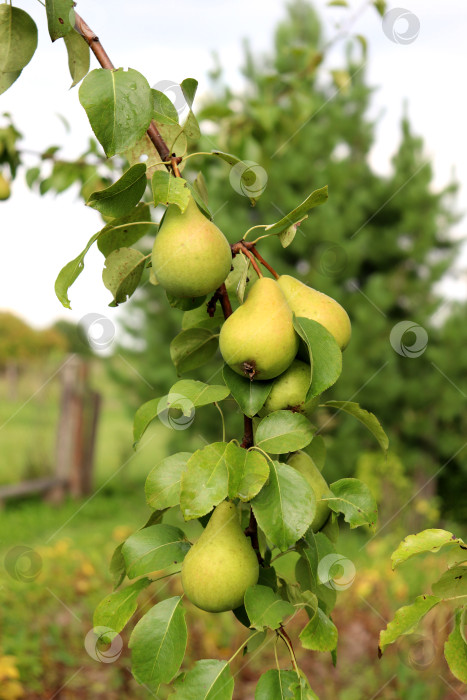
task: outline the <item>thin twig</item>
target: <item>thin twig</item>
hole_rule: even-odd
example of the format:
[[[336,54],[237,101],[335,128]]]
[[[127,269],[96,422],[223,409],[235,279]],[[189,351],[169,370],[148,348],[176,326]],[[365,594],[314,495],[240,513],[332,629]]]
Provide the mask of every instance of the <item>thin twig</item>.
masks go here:
[[[98,37],[78,13],[75,12],[75,29],[81,34],[88,44],[102,68],[110,70],[116,70]],[[153,144],[158,152],[167,169],[171,169],[176,177],[181,176],[177,166],[182,159],[171,153],[166,143],[160,133],[154,121],[153,120],[147,130],[147,134]]]
[[[272,267],[269,263],[267,263],[253,245],[251,249],[251,250],[260,263],[264,265],[273,275],[275,279],[279,279],[279,275],[278,274]]]

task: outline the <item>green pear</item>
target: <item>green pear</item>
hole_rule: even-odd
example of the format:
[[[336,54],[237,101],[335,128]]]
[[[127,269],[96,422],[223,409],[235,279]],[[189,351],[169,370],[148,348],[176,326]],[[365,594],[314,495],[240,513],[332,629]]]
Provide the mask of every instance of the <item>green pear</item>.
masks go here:
[[[220,350],[225,362],[238,374],[261,380],[271,379],[281,374],[290,366],[297,352],[299,339],[293,327],[292,313],[277,282],[269,278],[260,278],[253,284],[245,301],[225,322],[222,327],[219,340]]]
[[[233,502],[224,501],[216,507],[204,531],[185,557],[182,567],[182,583],[185,594],[194,605],[208,612],[220,612],[235,609],[242,605],[245,592],[249,586],[256,584],[259,576],[259,567],[257,557],[249,539],[245,536],[241,528],[236,506]]]
[[[326,502],[321,500],[324,494],[328,492],[329,488],[327,483],[323,476],[311,457],[306,453],[302,451],[294,452],[288,459],[287,463],[301,473],[307,481],[313,490],[315,495],[317,504],[316,513],[311,525],[312,530],[316,532],[322,528],[328,518],[330,513],[330,509]]]
[[[11,191],[9,182],[1,172],[0,175],[0,201],[6,200],[10,197]]]
[[[310,365],[295,359],[288,369],[275,380],[270,393],[263,407],[259,413],[261,417],[265,416],[277,410],[290,409],[307,415],[311,414],[319,401],[319,397],[313,398],[306,402],[306,396],[310,383]]]
[[[218,227],[204,216],[195,203],[191,196],[185,212],[181,212],[177,205],[170,204],[155,240],[152,253],[152,265],[154,273],[161,286],[170,294],[178,298],[199,297],[215,291],[225,280],[231,268],[232,260],[230,245]]]
[[[297,317],[305,317],[320,323],[331,333],[342,350],[348,345],[351,335],[351,326],[349,317],[343,307],[334,299],[308,286],[289,275],[282,275],[277,281],[282,290],[290,307]]]

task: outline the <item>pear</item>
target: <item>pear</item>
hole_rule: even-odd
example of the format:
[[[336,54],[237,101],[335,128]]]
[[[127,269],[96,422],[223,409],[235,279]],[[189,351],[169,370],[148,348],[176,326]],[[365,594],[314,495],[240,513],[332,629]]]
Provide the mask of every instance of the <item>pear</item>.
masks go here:
[[[0,201],[6,200],[10,197],[11,191],[9,182],[1,172],[0,175]]]
[[[306,396],[310,383],[310,365],[298,360],[294,360],[288,369],[275,380],[270,393],[263,407],[259,413],[261,417],[265,416],[274,411],[286,409],[290,409],[307,415],[311,414],[319,401],[319,397],[315,397],[306,402]]]
[[[245,301],[225,322],[222,327],[219,340],[220,350],[225,362],[240,375],[262,380],[271,379],[281,374],[289,367],[296,355],[299,340],[292,323],[292,313],[277,282],[269,278],[260,278],[253,284]]]
[[[350,320],[344,308],[334,299],[308,286],[289,275],[282,275],[277,281],[282,290],[290,307],[297,317],[305,317],[320,323],[333,335],[341,350],[345,349],[350,340],[351,328]]]
[[[214,291],[224,282],[231,268],[232,258],[230,246],[226,238],[217,226],[206,218],[198,208],[192,196],[183,214],[175,204],[170,204],[155,240],[152,253],[152,265],[154,273],[161,286],[170,294],[178,298],[200,297]]]
[[[314,492],[317,504],[315,516],[311,524],[312,531],[316,532],[322,528],[328,518],[330,513],[330,509],[326,502],[321,500],[324,494],[328,492],[329,488],[327,483],[323,476],[311,457],[306,453],[302,451],[294,452],[288,459],[287,463],[301,473],[310,485]]]
[[[185,594],[194,605],[208,612],[222,612],[240,607],[243,603],[244,595],[248,587],[257,583],[259,572],[258,560],[249,540],[242,531],[236,507],[232,502],[224,501],[216,507],[204,531],[185,557],[182,567],[182,583]]]

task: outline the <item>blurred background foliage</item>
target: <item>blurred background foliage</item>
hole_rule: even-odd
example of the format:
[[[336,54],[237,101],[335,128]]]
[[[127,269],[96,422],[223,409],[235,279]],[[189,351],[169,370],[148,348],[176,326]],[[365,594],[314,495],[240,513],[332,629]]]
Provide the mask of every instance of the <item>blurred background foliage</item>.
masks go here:
[[[368,534],[345,533],[339,548],[354,562],[358,573],[355,584],[341,594],[335,620],[342,638],[337,669],[325,655],[309,655],[300,665],[315,678],[314,688],[321,697],[351,700],[374,696],[383,685],[387,699],[455,698],[441,676],[449,674],[442,659],[443,636],[449,632],[449,620],[430,616],[423,634],[436,641],[433,660],[425,668],[412,659],[408,648],[391,649],[377,666],[377,633],[399,605],[425,589],[427,579],[446,562],[431,557],[395,576],[390,571],[389,554],[405,532],[441,524],[451,529],[467,520],[464,485],[467,472],[466,434],[466,303],[453,303],[442,296],[439,283],[450,270],[462,242],[451,233],[457,219],[455,181],[440,191],[434,190],[432,169],[422,140],[413,132],[407,112],[401,124],[399,145],[388,176],[379,175],[369,163],[376,125],[367,116],[373,87],[367,84],[363,41],[350,42],[344,64],[331,73],[322,61],[327,44],[314,9],[303,0],[294,0],[276,33],[273,53],[261,57],[245,45],[243,90],[232,93],[216,60],[211,75],[211,90],[199,100],[197,114],[204,135],[192,150],[223,150],[259,164],[267,175],[267,186],[254,208],[231,185],[228,165],[214,158],[190,159],[183,174],[190,179],[203,170],[216,223],[234,243],[253,225],[278,220],[315,189],[329,184],[329,203],[315,209],[301,225],[292,245],[284,250],[276,238],[265,239],[258,248],[273,266],[334,297],[349,311],[355,333],[344,355],[344,371],[338,384],[325,397],[359,402],[378,416],[390,437],[389,458],[381,457],[371,436],[350,417],[319,412],[316,418],[328,446],[327,481],[354,475],[368,483],[380,503],[380,534],[365,547]],[[131,451],[131,417],[142,402],[164,394],[176,380],[168,345],[181,326],[182,311],[169,308],[163,290],[146,283],[124,307],[120,345],[106,358],[95,356],[74,324],[59,320],[52,328],[37,332],[9,313],[0,314],[0,424],[10,424],[2,434],[1,484],[49,471],[58,415],[59,389],[55,379],[43,389],[44,378],[69,352],[87,355],[92,367],[92,381],[104,398],[97,449],[96,494],[84,508],[69,501],[58,509],[34,500],[8,504],[0,514],[0,550],[24,541],[41,552],[43,573],[32,585],[0,580],[0,700],[45,697],[42,689],[57,689],[69,681],[62,697],[147,697],[131,680],[127,656],[118,664],[97,665],[86,654],[81,640],[91,626],[93,606],[111,589],[106,568],[114,546],[145,521],[143,482],[149,470],[170,450],[198,449],[207,440],[221,438],[221,422],[214,406],[198,410],[192,430],[171,431],[158,423],[151,426],[136,454]],[[107,164],[93,140],[78,161],[66,163],[54,146],[25,174],[29,185],[43,195],[75,187],[83,199],[116,179],[125,162],[117,158]],[[190,609],[194,631],[191,655],[229,655],[230,636],[242,638],[242,629],[228,618],[219,622]],[[409,331],[400,341],[399,354],[389,340],[393,326],[407,319],[427,330],[427,347],[417,358],[403,355],[416,338]],[[0,162],[21,173],[20,135],[9,121],[0,132]],[[260,665],[260,657],[241,671],[243,697],[247,697]],[[210,366],[186,376],[219,382],[220,356]],[[229,438],[242,436],[242,416],[228,415]],[[143,238],[140,245],[148,250],[152,241]],[[13,364],[20,379],[10,377]],[[83,670],[68,681],[77,667]]]

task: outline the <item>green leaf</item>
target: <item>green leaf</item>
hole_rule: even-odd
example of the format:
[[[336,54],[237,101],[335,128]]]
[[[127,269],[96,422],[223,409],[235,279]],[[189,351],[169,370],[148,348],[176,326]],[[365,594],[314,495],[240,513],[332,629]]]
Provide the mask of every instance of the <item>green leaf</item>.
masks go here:
[[[331,619],[319,607],[316,598],[316,604],[314,609],[314,613],[309,621],[300,633],[299,637],[303,647],[306,649],[321,652],[334,650],[337,646],[338,638],[338,631]]]
[[[17,80],[20,75],[22,71],[20,69],[19,71],[7,72],[0,72],[0,94],[2,94]]]
[[[231,676],[228,662],[216,660],[204,659],[195,663],[194,667],[185,674],[183,674],[176,679],[174,683],[174,694],[170,696],[172,700],[231,700],[233,694],[234,684],[234,680]]]
[[[200,128],[197,120],[191,108],[183,125],[183,131],[188,139],[196,141],[200,138],[201,134]]]
[[[178,125],[178,114],[176,109],[171,100],[162,92],[153,88],[151,91],[153,96],[154,106],[154,119],[159,122],[165,124]]]
[[[167,299],[169,304],[172,308],[176,308],[185,311],[192,310],[201,306],[206,299],[206,295],[200,297],[180,298],[174,296],[166,292]]]
[[[305,216],[301,220],[287,228],[279,234],[279,239],[281,244],[283,248],[287,248],[293,241],[295,237],[297,230],[298,226],[300,225],[302,221],[309,217]]]
[[[184,79],[180,85],[181,88],[186,101],[191,110],[193,103],[196,93],[198,85],[198,81],[192,78]]]
[[[198,206],[203,213],[209,220],[213,220],[213,215],[208,207],[207,194],[206,186],[204,180],[201,181],[202,173],[198,173],[197,177],[193,183],[193,184],[187,181],[187,186],[196,202]]]
[[[29,63],[37,47],[37,27],[32,18],[24,11],[9,4],[1,4],[0,9],[0,71],[11,76],[3,81],[11,85],[18,76],[20,71]],[[11,73],[18,73],[12,81]]]
[[[379,649],[381,655],[385,648],[396,641],[401,636],[413,633],[421,620],[433,607],[439,603],[441,599],[435,596],[420,595],[416,598],[413,604],[400,608],[395,614],[394,619],[389,622],[386,629],[380,632]]]
[[[457,537],[450,532],[440,529],[427,529],[416,534],[409,535],[400,543],[398,547],[393,553],[391,557],[392,565],[393,570],[397,566],[413,556],[421,553],[430,552],[434,553],[439,551],[444,545],[464,545],[463,540]]]
[[[79,99],[86,112],[94,133],[104,149],[107,157],[120,153],[131,147],[143,136],[151,121],[153,112],[153,102],[151,89],[145,77],[133,69],[122,70],[95,69],[87,75],[79,89]]]
[[[462,626],[464,622],[465,611],[458,610],[456,614],[455,622],[455,626],[444,645],[444,654],[449,667],[453,675],[463,683],[467,685],[467,644],[462,635]]]
[[[386,12],[387,5],[386,0],[374,0],[374,5],[380,16],[383,17]]]
[[[348,7],[348,3],[347,0],[331,0],[326,4],[329,6],[335,6]]]
[[[388,451],[389,442],[388,438],[380,423],[374,414],[360,407],[359,403],[344,401],[327,401],[323,406],[335,408],[341,411],[343,411],[353,416],[367,427],[369,431],[373,434],[384,451]]]
[[[257,451],[244,449],[231,442],[227,448],[225,457],[229,472],[228,494],[229,498],[233,499],[238,497],[242,501],[246,502],[258,494],[265,483],[269,475],[269,469],[267,461],[265,457]]]
[[[343,513],[345,521],[350,524],[351,529],[365,524],[374,525],[377,518],[377,505],[375,500],[369,489],[364,483],[357,479],[349,478],[344,478],[330,485],[331,495],[322,497],[335,513]]]
[[[270,466],[270,476],[268,482],[251,502],[254,514],[259,526],[269,540],[283,552],[291,546],[306,532],[314,517],[316,509],[316,500],[313,491],[303,476],[290,466],[274,461]]]
[[[140,203],[128,214],[118,218],[109,223],[100,231],[97,242],[97,246],[101,253],[106,257],[113,251],[119,248],[128,247],[132,245],[140,239],[155,227],[151,222],[150,208],[148,204]]]
[[[302,449],[311,442],[313,438],[314,428],[308,419],[304,416],[300,414],[285,410],[280,410],[272,413],[261,420],[256,430],[255,440],[255,444],[263,450],[273,454],[281,454]]]
[[[143,195],[146,188],[147,181],[146,174],[146,166],[143,162],[129,168],[118,181],[114,183],[108,188],[92,193],[87,202],[87,205],[92,207],[104,215],[114,217],[121,217],[128,214],[138,203]]]
[[[69,71],[73,81],[71,87],[77,85],[88,73],[90,65],[90,50],[86,41],[76,30],[72,29],[69,33],[64,36],[64,40],[67,51]]]
[[[302,697],[294,692],[293,687],[298,682],[296,671],[288,671],[284,670],[270,669],[260,677],[255,692],[255,700],[295,700]]]
[[[65,265],[61,270],[55,282],[55,293],[59,300],[65,308],[71,309],[70,302],[68,295],[68,289],[76,280],[84,268],[84,258],[89,249],[99,236],[101,232],[98,232],[93,235],[82,252],[74,259]]]
[[[181,598],[177,596],[165,600],[153,606],[136,625],[129,640],[129,646],[132,651],[132,673],[138,682],[157,685],[170,682],[179,669],[184,657],[187,643],[187,629],[185,619],[185,612],[181,604]]]
[[[432,585],[432,591],[434,595],[444,600],[454,600],[464,604],[467,602],[467,566],[457,565],[445,571],[439,580]]]
[[[220,151],[216,150],[215,150],[211,153],[227,163],[232,166],[243,161],[239,158],[237,156]]]
[[[171,565],[182,561],[190,548],[190,544],[186,539],[184,533],[178,528],[164,524],[157,524],[142,529],[130,536],[125,542],[122,549],[122,553],[125,561],[127,576],[131,579],[159,570],[166,568]]]
[[[223,370],[223,378],[228,387],[233,397],[238,404],[242,412],[250,418],[257,414],[264,404],[272,388],[273,381],[254,382],[242,377],[232,370],[228,365],[224,365]]]
[[[169,395],[180,395],[192,402],[194,407],[199,407],[223,400],[229,396],[230,392],[226,386],[222,385],[210,385],[200,381],[194,380],[180,380],[173,385],[170,390]]]
[[[213,333],[211,330],[203,328],[190,328],[179,333],[172,341],[170,345],[170,352],[172,361],[179,374],[183,374],[190,371],[198,368],[208,362],[215,353],[218,347],[218,334]]]
[[[109,568],[114,586],[114,589],[118,588],[124,579],[126,575],[125,563],[122,552],[122,549],[124,542],[121,542],[115,549],[112,555],[110,563]]]
[[[281,599],[279,595],[270,588],[262,585],[253,585],[248,588],[245,594],[245,607],[252,627],[258,630],[263,630],[264,628],[277,629],[281,626],[284,618],[294,614],[295,610],[294,606],[287,601]]]
[[[73,0],[45,0],[46,8],[46,12],[49,32],[52,42],[59,38],[63,37],[69,33],[73,28],[75,23],[75,14],[73,8],[75,4]]]
[[[118,304],[123,303],[134,293],[141,279],[146,262],[146,258],[140,251],[130,248],[120,248],[112,252],[105,260],[105,265],[102,276],[105,287],[112,292],[114,299],[108,306],[118,306]]]
[[[324,326],[310,319],[300,317],[294,319],[294,328],[306,343],[310,356],[310,363],[312,367],[312,381],[307,393],[306,400],[319,395],[336,382],[342,371],[342,354],[335,339]]]
[[[137,599],[141,591],[150,586],[151,580],[147,578],[142,578],[126,588],[122,589],[107,596],[99,603],[94,612],[93,621],[93,627],[101,626],[110,628],[116,634],[121,632],[135,612],[137,608]],[[115,636],[108,633],[110,640]]]
[[[167,205],[172,204],[177,205],[183,214],[190,200],[190,192],[185,179],[175,177],[166,171],[156,171],[152,178],[152,186],[154,201],[154,206],[161,204]]]
[[[265,630],[260,633],[254,632],[247,641],[244,648],[243,653],[245,655],[248,653],[252,653],[258,649],[265,641],[267,637],[267,630]]]
[[[217,505],[227,497],[229,473],[226,458],[227,443],[221,442],[216,442],[196,451],[188,461],[186,469],[182,475],[180,505],[185,520],[197,518],[211,511],[213,507]]]
[[[179,452],[164,459],[155,466],[148,475],[145,485],[145,492],[148,505],[159,510],[179,505],[180,501],[180,490],[181,476],[185,469],[188,461],[193,454],[189,452]]]
[[[295,224],[303,220],[304,216],[309,210],[326,202],[328,198],[328,186],[326,185],[310,194],[306,200],[280,220],[266,227],[265,232],[271,234],[278,234],[284,231],[294,224]]]
[[[301,543],[299,544],[300,558],[296,564],[295,573],[297,581],[300,586],[302,596],[308,595],[305,601],[308,608],[310,603],[309,592],[315,595],[320,602],[320,606],[329,615],[335,605],[337,597],[336,591],[338,587],[334,582],[330,585],[332,577],[332,568],[342,560],[342,556],[337,554],[332,542],[321,532],[315,534],[309,529],[305,536],[306,546]],[[318,571],[320,562],[331,555],[333,559],[327,559],[325,568]],[[328,580],[323,582],[320,576],[326,572],[327,576],[331,576]],[[313,603],[312,610],[316,609]],[[332,564],[328,567],[327,562]]]

